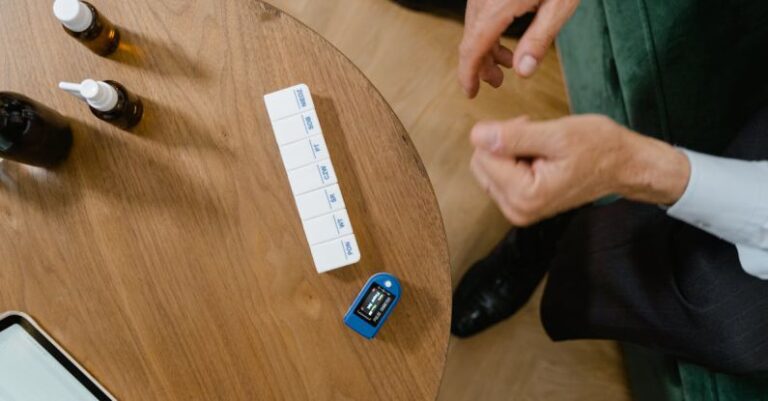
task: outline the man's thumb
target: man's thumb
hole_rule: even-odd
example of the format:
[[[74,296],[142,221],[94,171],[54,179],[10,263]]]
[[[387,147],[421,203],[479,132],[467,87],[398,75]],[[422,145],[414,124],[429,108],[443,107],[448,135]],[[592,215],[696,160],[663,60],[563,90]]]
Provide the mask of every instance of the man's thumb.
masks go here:
[[[531,123],[527,117],[520,117],[506,121],[487,121],[476,124],[470,135],[471,141],[475,147],[498,156],[517,157],[533,157],[545,155],[550,147],[548,131],[548,126],[544,123]]]
[[[533,21],[520,40],[515,50],[514,68],[517,74],[523,77],[529,77],[533,75],[562,27],[573,13],[578,4],[578,0],[566,0],[562,1],[550,0],[545,0],[539,8]]]

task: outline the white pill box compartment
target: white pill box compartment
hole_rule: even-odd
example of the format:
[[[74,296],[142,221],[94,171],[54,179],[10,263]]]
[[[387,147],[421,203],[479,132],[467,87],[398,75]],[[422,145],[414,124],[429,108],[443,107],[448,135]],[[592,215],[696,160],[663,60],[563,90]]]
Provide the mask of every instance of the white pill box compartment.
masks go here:
[[[316,270],[321,273],[359,262],[361,256],[337,178],[309,89],[306,84],[300,84],[265,95],[264,99],[283,164],[315,266]]]

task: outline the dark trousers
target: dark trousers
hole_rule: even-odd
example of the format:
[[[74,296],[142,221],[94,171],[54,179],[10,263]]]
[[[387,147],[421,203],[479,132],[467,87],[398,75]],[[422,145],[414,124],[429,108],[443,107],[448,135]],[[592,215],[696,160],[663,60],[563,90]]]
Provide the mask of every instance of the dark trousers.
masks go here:
[[[731,373],[768,373],[768,283],[744,272],[740,264],[735,246],[685,223],[672,219],[660,207],[621,200],[608,205],[584,208],[574,212],[559,241],[542,302],[542,322],[553,340],[584,339],[611,339],[643,345],[716,370]],[[748,160],[768,160],[768,108],[765,108],[744,128],[728,148],[724,156]],[[768,189],[768,176],[764,184]]]

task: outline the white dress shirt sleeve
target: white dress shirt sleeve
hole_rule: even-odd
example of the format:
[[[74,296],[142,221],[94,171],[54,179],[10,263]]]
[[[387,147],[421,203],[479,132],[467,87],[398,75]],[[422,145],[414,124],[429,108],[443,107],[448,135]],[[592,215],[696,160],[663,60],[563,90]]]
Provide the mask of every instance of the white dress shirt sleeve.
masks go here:
[[[712,156],[681,149],[689,159],[691,167],[691,174],[688,185],[683,195],[667,212],[669,216],[693,225],[735,245],[743,268],[747,273],[768,281],[768,161],[753,162]]]

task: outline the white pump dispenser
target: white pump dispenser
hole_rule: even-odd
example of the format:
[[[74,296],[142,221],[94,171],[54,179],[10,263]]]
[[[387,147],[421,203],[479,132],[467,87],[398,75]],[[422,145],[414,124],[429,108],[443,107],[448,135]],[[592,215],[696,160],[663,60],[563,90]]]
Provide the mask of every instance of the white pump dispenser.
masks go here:
[[[64,90],[86,101],[93,109],[104,112],[108,112],[114,109],[117,105],[119,96],[117,90],[112,86],[104,82],[90,79],[86,79],[79,84],[75,83],[63,82],[59,82],[59,88]]]
[[[55,0],[53,7],[54,15],[65,27],[74,32],[82,32],[88,29],[93,22],[94,16],[91,10],[79,0]]]

